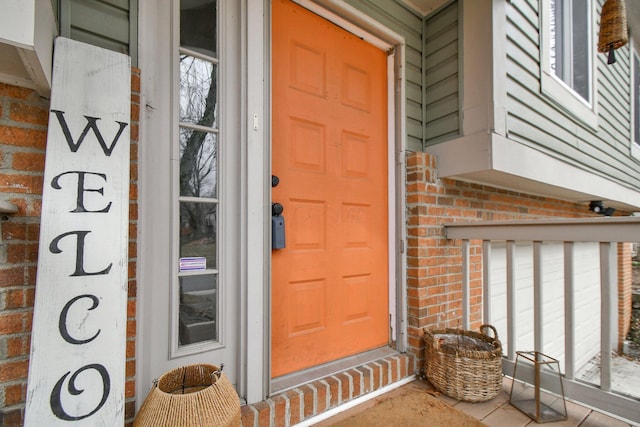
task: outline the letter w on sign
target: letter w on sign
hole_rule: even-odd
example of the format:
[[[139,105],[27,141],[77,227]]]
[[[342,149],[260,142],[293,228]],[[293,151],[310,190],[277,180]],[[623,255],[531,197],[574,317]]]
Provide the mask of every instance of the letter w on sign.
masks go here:
[[[56,110],[50,110],[55,114],[71,151],[75,153],[81,145],[90,130],[92,130],[105,155],[110,156],[119,138],[122,134],[128,123],[117,121],[119,128],[110,146],[107,145],[97,125],[98,117],[94,117],[84,116],[88,122],[80,135],[76,143],[74,142],[70,131],[64,116],[64,111]]]
[[[119,426],[124,424],[127,299],[127,266],[129,187],[130,60],[128,56],[64,38],[58,38],[55,44],[51,107],[47,140],[37,278],[25,420],[25,426]]]

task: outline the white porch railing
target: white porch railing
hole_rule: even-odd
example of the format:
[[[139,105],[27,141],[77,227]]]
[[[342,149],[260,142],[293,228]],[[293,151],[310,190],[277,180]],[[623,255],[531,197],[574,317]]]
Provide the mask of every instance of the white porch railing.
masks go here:
[[[603,217],[585,219],[547,220],[459,223],[445,224],[446,238],[462,240],[462,282],[463,328],[469,329],[470,273],[470,249],[472,240],[482,240],[483,300],[483,322],[491,323],[493,311],[497,309],[492,301],[491,250],[496,241],[506,247],[506,349],[502,372],[509,376],[513,375],[518,329],[516,295],[517,283],[516,252],[516,242],[530,242],[533,246],[532,254],[533,334],[533,349],[525,348],[516,350],[534,350],[544,352],[543,286],[545,281],[545,272],[543,258],[543,242],[562,242],[564,255],[564,356],[564,391],[567,398],[640,425],[640,397],[623,395],[612,389],[612,349],[617,347],[618,310],[617,305],[618,284],[617,265],[617,242],[640,242],[640,217]],[[589,384],[576,378],[576,333],[580,325],[576,323],[576,299],[574,246],[575,242],[595,242],[599,245],[600,301],[600,385]],[[630,381],[640,381],[639,377]]]

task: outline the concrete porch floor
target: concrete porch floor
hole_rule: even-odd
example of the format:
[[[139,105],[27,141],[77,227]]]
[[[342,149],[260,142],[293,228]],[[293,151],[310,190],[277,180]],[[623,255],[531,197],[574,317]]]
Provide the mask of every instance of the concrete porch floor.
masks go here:
[[[456,400],[440,394],[437,398],[458,410],[476,418],[489,427],[511,427],[534,426],[538,424],[513,406],[509,404],[509,395],[511,388],[511,379],[504,377],[502,391],[492,400],[480,403],[471,403]],[[545,423],[546,427],[628,427],[632,425],[577,404],[567,401],[568,419],[564,421]],[[319,417],[309,419],[300,425],[320,427],[328,427],[359,412],[364,411],[379,401],[400,394],[402,387],[417,385],[433,391],[433,387],[426,381],[417,379],[412,382],[371,399],[329,418]]]

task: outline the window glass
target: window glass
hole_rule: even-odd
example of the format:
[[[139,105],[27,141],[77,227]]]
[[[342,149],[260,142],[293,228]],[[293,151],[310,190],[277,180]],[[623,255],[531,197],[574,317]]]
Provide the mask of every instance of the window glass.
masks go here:
[[[180,157],[180,196],[189,197],[197,197],[216,198],[217,174],[217,134],[209,132],[196,131],[186,128],[180,128],[180,145],[179,149]]]
[[[589,40],[590,28],[589,0],[550,0],[550,53],[550,67],[552,72],[568,86],[581,96],[585,101],[590,102],[591,98],[590,89],[590,59]]]
[[[572,88],[582,96],[585,100],[590,101],[589,86],[589,56],[588,41],[589,27],[588,22],[589,14],[586,0],[578,1],[574,0],[572,11],[572,32],[571,37],[573,74],[572,75],[573,81]]]
[[[216,205],[211,203],[200,203],[180,202],[180,235],[179,239],[180,247],[180,259],[188,258],[201,257],[204,264],[201,266],[208,269],[216,268]],[[190,271],[192,270],[181,265],[181,271]]]
[[[633,107],[634,115],[634,142],[640,146],[640,60],[638,54],[633,55],[634,60],[633,64],[634,64],[633,70],[634,70],[633,84],[634,92],[634,109]]]
[[[193,344],[204,341],[216,341],[218,335],[216,321],[217,323],[217,279],[215,275],[201,275],[197,276],[186,276],[180,278],[179,341],[179,345],[186,345]]]
[[[213,56],[217,56],[216,23],[216,19],[217,5],[215,0],[181,0],[180,5],[180,46],[200,52],[206,55]]]
[[[566,28],[562,25],[563,19],[563,9],[558,4],[562,0],[550,0],[550,38],[551,42],[550,47],[550,65],[551,69],[555,75],[561,78],[565,74],[563,61],[560,60],[565,57],[563,50],[563,42],[564,37],[563,30]]]
[[[180,58],[180,100],[179,113],[180,121],[210,127],[216,127],[217,99],[217,77],[216,73],[217,67],[213,64],[207,61],[183,54]]]
[[[178,268],[174,283],[173,321],[177,323],[173,346],[181,354],[206,351],[220,339],[220,331],[218,303],[219,294],[218,247],[218,214],[219,208],[218,181],[218,153],[219,147],[218,104],[217,11],[217,2],[209,0],[180,0],[180,46],[176,58],[178,62],[176,79],[178,131],[174,149],[179,159],[174,170],[174,179],[176,183],[174,237],[177,246],[174,251]],[[187,347],[198,342],[198,346]]]

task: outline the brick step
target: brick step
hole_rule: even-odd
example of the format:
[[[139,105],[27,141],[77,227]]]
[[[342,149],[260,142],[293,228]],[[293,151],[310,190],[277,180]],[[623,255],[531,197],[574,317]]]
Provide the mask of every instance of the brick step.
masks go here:
[[[414,374],[414,359],[412,354],[396,354],[311,382],[274,395],[263,401],[248,405],[243,405],[241,409],[243,427],[250,427],[291,426],[360,397],[405,378]]]

